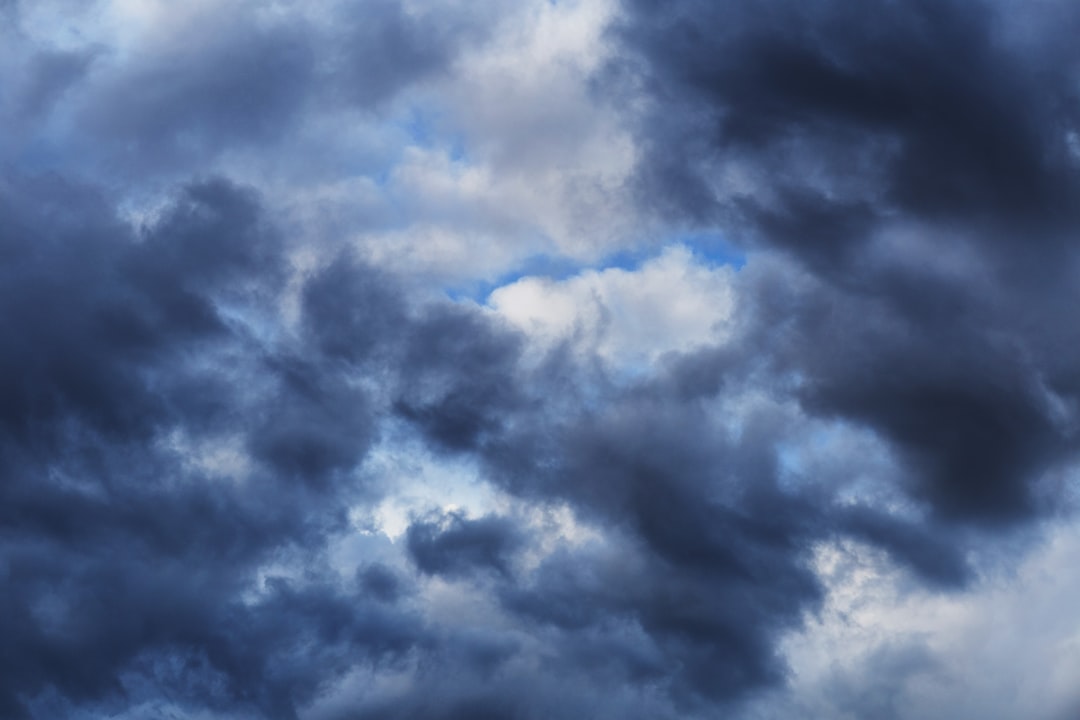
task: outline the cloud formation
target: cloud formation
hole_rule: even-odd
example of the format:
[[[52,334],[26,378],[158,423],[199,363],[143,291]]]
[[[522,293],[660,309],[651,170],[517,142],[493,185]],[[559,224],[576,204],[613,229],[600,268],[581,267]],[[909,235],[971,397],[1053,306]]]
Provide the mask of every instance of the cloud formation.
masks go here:
[[[1073,10],[1066,3],[922,2],[563,2],[166,3],[0,3],[0,324],[0,579],[0,718],[545,718],[1068,717],[1079,701],[1069,681],[1080,660],[1068,628],[1077,448],[1076,200],[1080,162]]]
[[[1069,73],[1076,61],[1055,33],[1074,22],[1070,9],[1050,3],[1033,12],[1005,3],[873,3],[855,10],[833,3],[712,6],[688,1],[670,8],[635,2],[619,30],[654,104],[640,122],[649,153],[638,173],[658,211],[733,225],[744,242],[778,249],[814,278],[788,333],[764,340],[803,374],[802,403],[810,411],[867,425],[888,439],[913,468],[912,492],[950,520],[1010,522],[1044,511],[1032,481],[1074,455],[1076,385],[1059,343],[1072,332],[1056,309],[1074,294],[1071,272],[1076,256],[1066,239],[1074,226],[1079,165],[1074,140],[1076,94]],[[1021,29],[1025,18],[1050,36],[1038,46]]]

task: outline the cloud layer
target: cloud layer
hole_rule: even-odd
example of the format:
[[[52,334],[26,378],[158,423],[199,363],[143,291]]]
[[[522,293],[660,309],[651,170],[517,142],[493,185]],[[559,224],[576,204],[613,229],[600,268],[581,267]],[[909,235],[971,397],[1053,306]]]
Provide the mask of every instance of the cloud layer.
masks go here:
[[[1070,616],[1078,402],[1075,231],[1080,151],[1074,9],[1058,2],[650,2],[193,2],[0,3],[0,369],[0,638],[0,718],[492,718],[1071,717],[1080,701],[1071,684],[1080,659]]]

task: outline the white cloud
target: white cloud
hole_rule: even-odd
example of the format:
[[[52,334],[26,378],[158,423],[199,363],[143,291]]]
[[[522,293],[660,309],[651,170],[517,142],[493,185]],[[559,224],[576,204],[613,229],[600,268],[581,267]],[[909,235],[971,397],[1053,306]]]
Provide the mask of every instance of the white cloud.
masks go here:
[[[598,101],[589,88],[595,72],[607,58],[604,32],[617,6],[609,0],[580,0],[557,3],[533,0],[500,20],[490,41],[469,46],[443,73],[413,90],[408,103],[424,111],[431,137],[407,147],[386,174],[385,202],[410,221],[404,226],[356,235],[377,261],[417,269],[437,282],[481,277],[488,280],[519,266],[527,257],[551,253],[590,263],[615,250],[641,242],[644,227],[627,202],[627,187],[638,152],[616,109]]]
[[[674,245],[636,270],[613,268],[598,271],[590,270],[563,281],[528,276],[491,292],[488,305],[497,313],[524,331],[543,348],[568,341],[580,354],[595,355],[616,368],[631,371],[652,363],[667,352],[688,350],[725,339],[735,300],[732,285],[735,270],[726,266],[713,268],[699,263],[689,249]]]
[[[946,594],[908,588],[898,572],[887,567],[879,554],[852,543],[821,548],[817,565],[830,589],[826,606],[819,617],[811,619],[805,631],[788,639],[786,654],[794,672],[786,701],[757,708],[756,717],[858,718],[870,716],[903,720],[926,720],[977,717],[983,720],[1008,720],[1019,717],[1052,720],[1076,717],[1080,702],[1075,678],[1080,677],[1080,626],[1076,621],[1076,600],[1080,595],[1080,574],[1075,572],[1075,559],[1080,552],[1080,528],[1061,524],[1048,531],[1045,541],[1016,567],[992,570],[970,591]]]

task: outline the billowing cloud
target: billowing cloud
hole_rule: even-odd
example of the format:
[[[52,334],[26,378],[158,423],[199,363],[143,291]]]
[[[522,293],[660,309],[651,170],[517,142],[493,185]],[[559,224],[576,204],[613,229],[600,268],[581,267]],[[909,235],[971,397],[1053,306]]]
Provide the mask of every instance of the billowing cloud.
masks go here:
[[[1076,640],[1070,612],[1078,434],[1076,199],[1080,169],[1074,11],[1064,3],[962,2],[610,2],[194,2],[0,3],[0,455],[0,718],[493,718],[1068,717],[1076,711]]]
[[[807,410],[864,424],[886,437],[911,465],[913,493],[950,519],[1010,521],[1041,511],[1033,481],[1073,455],[1076,384],[1059,342],[1073,331],[1056,310],[1073,295],[1074,253],[1065,239],[1073,226],[1078,167],[1071,143],[1075,98],[1065,46],[1054,38],[1038,48],[1016,28],[1025,11],[1001,3],[881,3],[854,10],[832,3],[715,6],[687,1],[671,8],[635,2],[619,31],[629,50],[626,62],[641,71],[651,101],[640,130],[650,152],[638,175],[658,211],[728,224],[747,243],[775,248],[809,271],[817,283],[792,300],[803,307],[783,336],[765,340],[803,379],[800,395]],[[1044,11],[1066,28],[1072,13],[1048,4]]]

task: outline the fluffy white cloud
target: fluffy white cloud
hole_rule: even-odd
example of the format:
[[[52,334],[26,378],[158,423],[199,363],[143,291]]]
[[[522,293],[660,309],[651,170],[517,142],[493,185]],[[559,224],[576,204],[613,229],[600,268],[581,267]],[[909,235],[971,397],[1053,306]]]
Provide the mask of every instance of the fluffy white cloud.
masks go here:
[[[539,277],[526,277],[492,291],[488,303],[493,310],[523,330],[542,347],[549,348],[559,343],[569,343],[578,353],[597,356],[618,369],[631,370],[653,363],[666,352],[689,350],[724,339],[735,301],[732,283],[735,271],[729,266],[711,267],[702,263],[685,246],[673,246],[635,270],[612,268],[586,271],[562,281]]]

